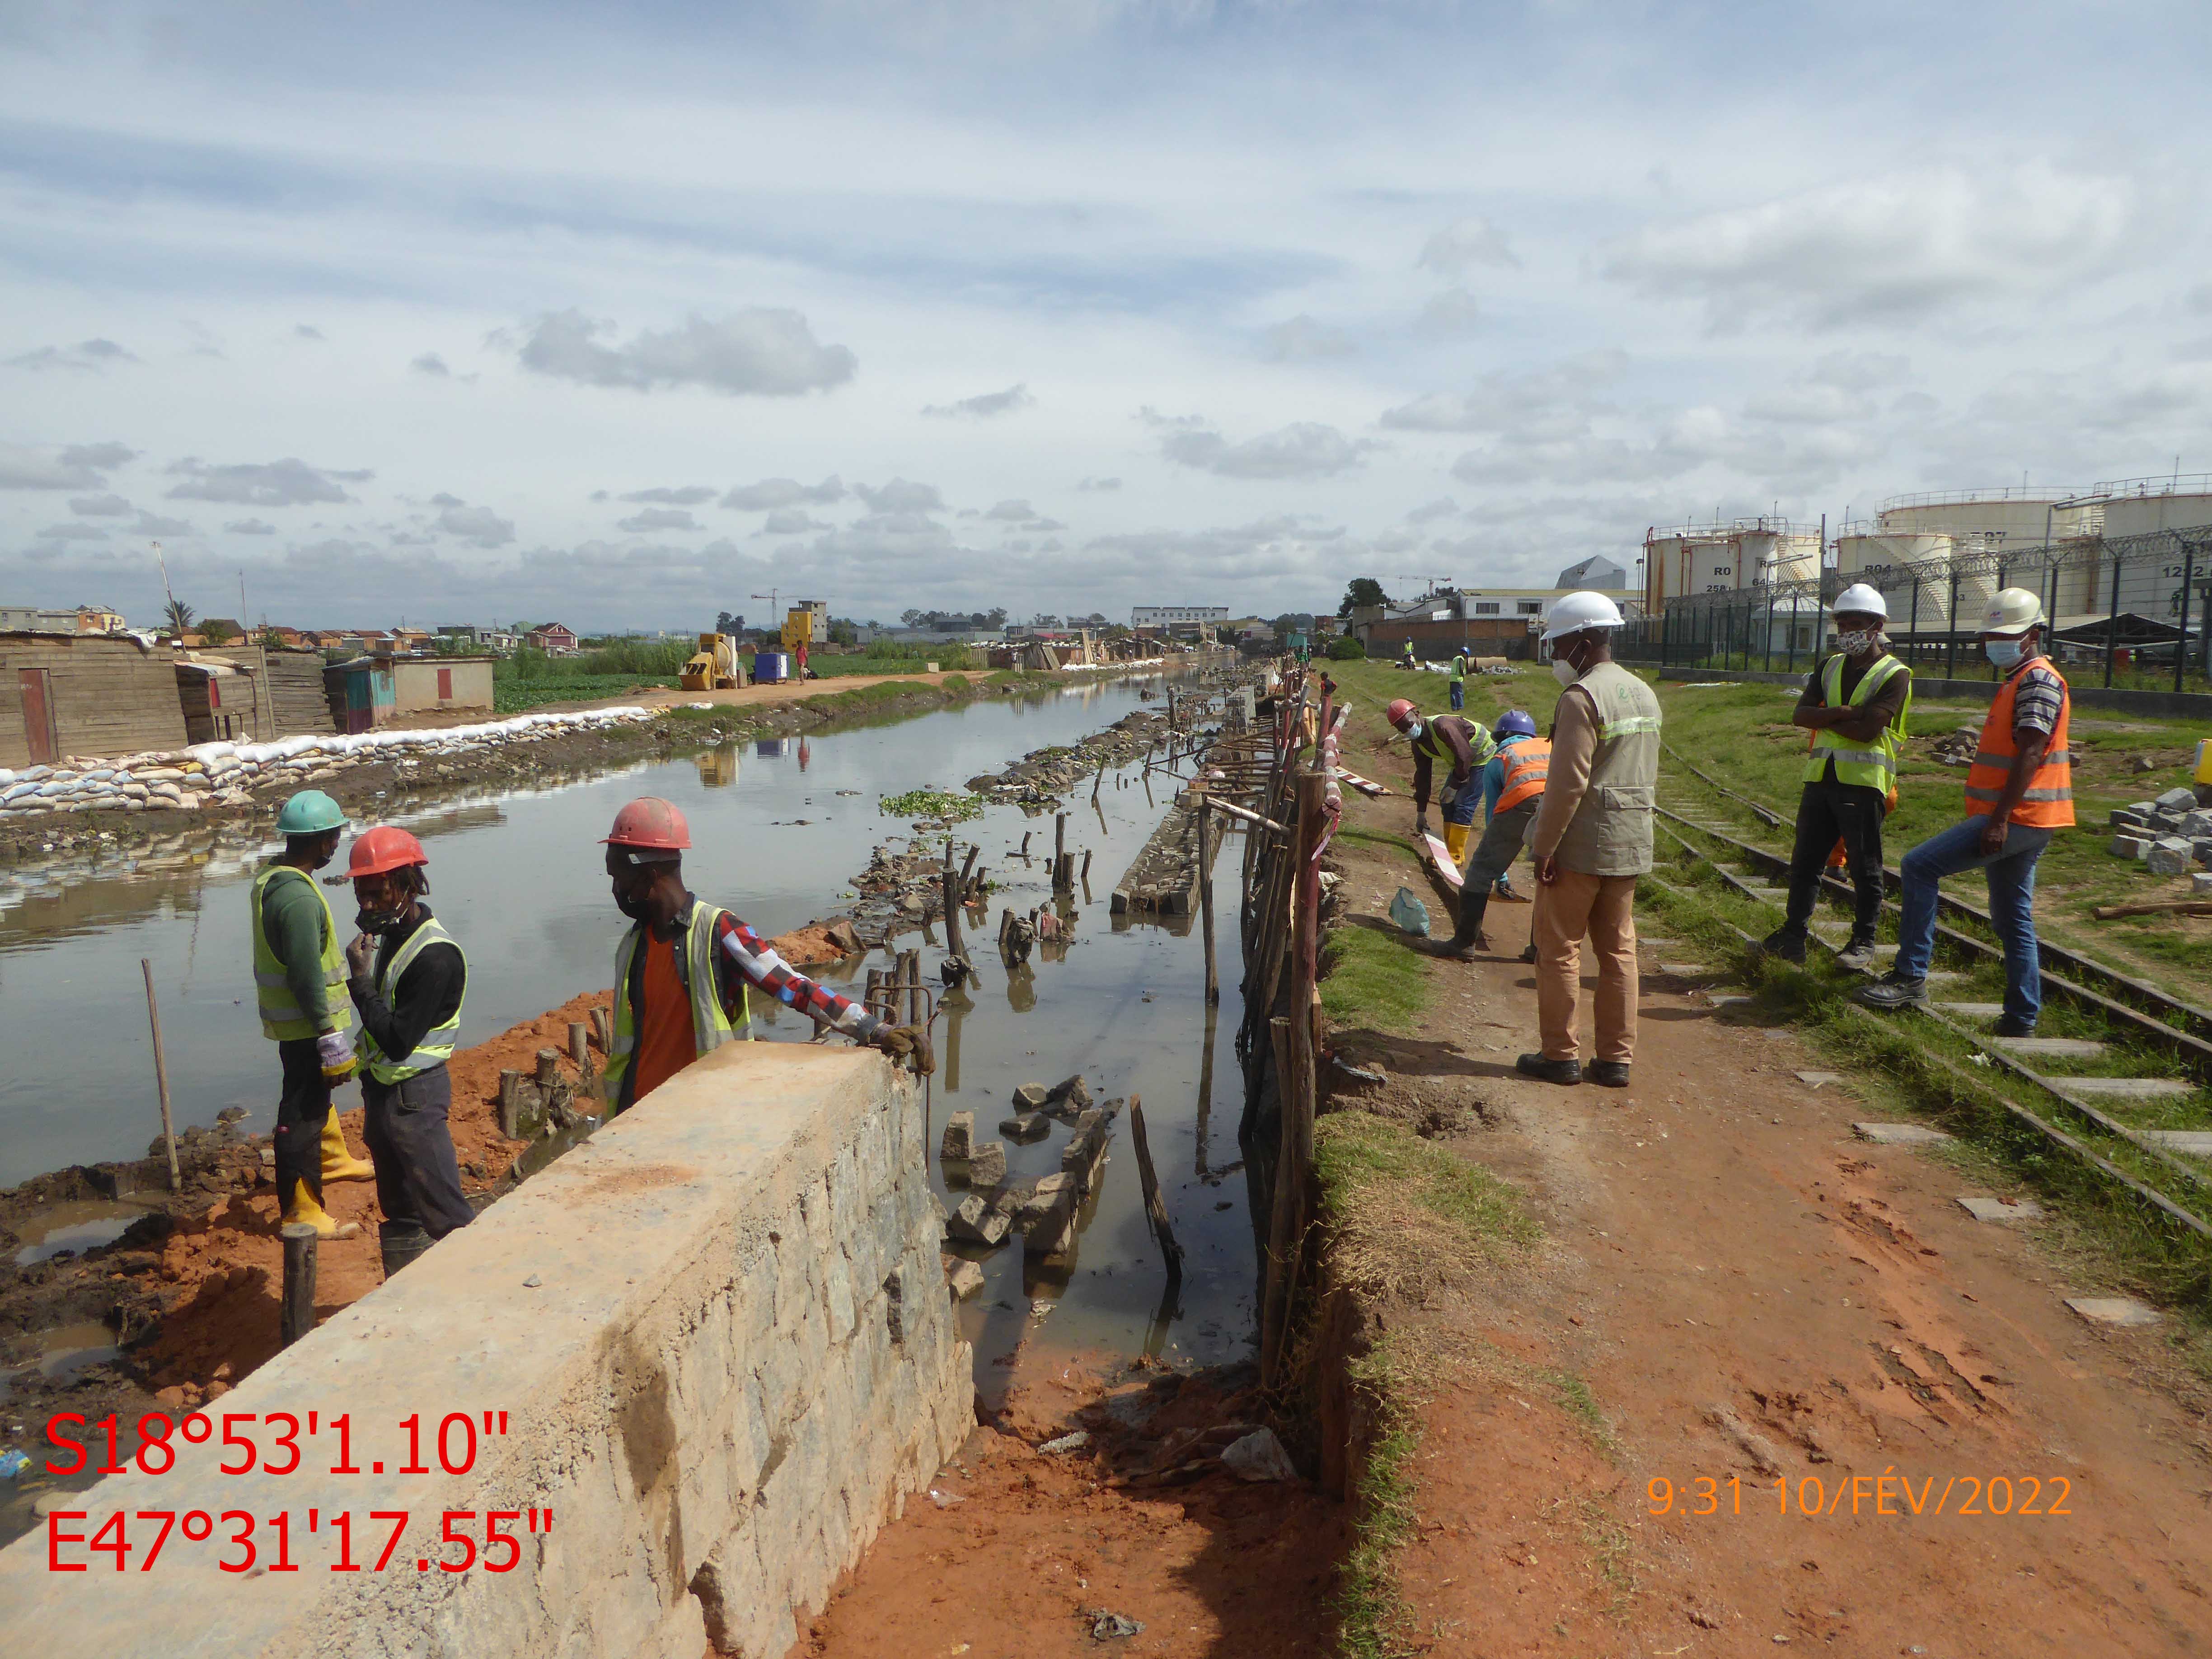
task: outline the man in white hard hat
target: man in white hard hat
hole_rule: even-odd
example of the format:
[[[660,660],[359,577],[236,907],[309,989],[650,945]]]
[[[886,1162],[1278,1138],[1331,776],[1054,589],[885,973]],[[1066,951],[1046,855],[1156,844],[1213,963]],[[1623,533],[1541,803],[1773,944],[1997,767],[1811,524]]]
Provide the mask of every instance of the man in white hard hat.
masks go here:
[[[1845,588],[1833,602],[1836,653],[1812,671],[1791,720],[1812,733],[1798,811],[1784,924],[1763,941],[1761,949],[1792,963],[1806,960],[1809,922],[1824,871],[1839,839],[1856,894],[1853,930],[1839,962],[1856,969],[1871,965],[1884,891],[1881,827],[1894,791],[1911,702],[1911,672],[1886,649],[1887,604],[1879,590],[1862,582]]]
[[[2065,682],[2040,649],[2045,619],[2039,596],[2030,590],[2009,588],[1998,593],[1984,612],[1980,635],[1985,654],[2005,675],[1985,719],[1965,787],[1966,820],[1914,847],[1903,859],[1899,949],[1893,971],[1859,993],[1861,1000],[1884,1010],[1908,1007],[1927,1001],[1926,977],[1932,961],[1938,884],[1943,878],[1978,867],[1985,872],[1991,921],[2003,945],[2007,981],[2003,1012],[1994,1034],[2003,1037],[2033,1036],[2040,1008],[2039,968],[2033,908],[2036,863],[2057,829],[2074,824],[2068,736],[2071,702]]]
[[[1595,1056],[1586,1071],[1590,1082],[1626,1088],[1634,1048],[1638,983],[1632,911],[1637,878],[1652,868],[1653,822],[1661,741],[1661,705],[1648,684],[1612,660],[1612,637],[1624,619],[1613,602],[1601,593],[1577,591],[1556,602],[1542,630],[1556,678],[1565,687],[1555,709],[1545,793],[1528,840],[1537,881],[1533,921],[1541,1049],[1518,1057],[1522,1074],[1568,1085],[1583,1079],[1576,1030],[1582,940],[1587,937],[1597,958],[1599,981],[1595,1006]]]

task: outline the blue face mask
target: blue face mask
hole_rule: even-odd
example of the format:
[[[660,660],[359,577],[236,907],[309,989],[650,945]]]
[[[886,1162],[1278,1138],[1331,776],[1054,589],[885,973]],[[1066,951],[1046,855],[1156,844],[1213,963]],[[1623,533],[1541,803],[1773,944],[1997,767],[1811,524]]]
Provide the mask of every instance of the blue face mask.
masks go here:
[[[1408,724],[1406,733],[1410,740],[1418,740],[1421,736],[1425,729],[1425,722],[1415,720]]]
[[[2008,669],[2017,665],[2023,655],[2023,641],[2018,638],[2004,638],[1984,641],[1985,654],[1990,662],[2002,669]]]

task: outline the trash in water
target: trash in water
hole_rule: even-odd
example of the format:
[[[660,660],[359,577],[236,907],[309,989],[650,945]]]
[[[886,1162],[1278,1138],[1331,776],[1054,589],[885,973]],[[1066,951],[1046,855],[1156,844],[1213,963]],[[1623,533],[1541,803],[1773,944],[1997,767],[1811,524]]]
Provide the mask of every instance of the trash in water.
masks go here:
[[[12,1448],[0,1454],[0,1479],[13,1479],[29,1465],[30,1458],[20,1449]]]
[[[1091,1610],[1089,1615],[1092,1619],[1091,1633],[1094,1638],[1100,1640],[1132,1637],[1141,1632],[1145,1627],[1142,1622],[1103,1608]]]
[[[1393,922],[1407,933],[1425,938],[1430,932],[1430,919],[1425,903],[1408,888],[1401,886],[1391,902],[1389,913]]]

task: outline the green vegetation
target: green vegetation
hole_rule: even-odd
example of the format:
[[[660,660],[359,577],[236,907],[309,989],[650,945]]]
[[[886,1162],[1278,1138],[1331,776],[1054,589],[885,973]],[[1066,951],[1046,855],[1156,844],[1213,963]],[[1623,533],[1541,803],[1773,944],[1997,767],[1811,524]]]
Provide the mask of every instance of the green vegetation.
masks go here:
[[[1335,1605],[1340,1620],[1340,1651],[1347,1659],[1396,1659],[1412,1650],[1406,1635],[1409,1613],[1397,1587],[1394,1559],[1412,1537],[1418,1516],[1413,1467],[1420,1443],[1408,1385],[1386,1339],[1349,1368],[1352,1385],[1364,1398],[1379,1425],[1353,1494],[1353,1544],[1341,1566]]]
[[[1407,1031],[1429,1005],[1428,962],[1395,927],[1347,926],[1329,930],[1322,942],[1321,995],[1323,1011],[1332,1023],[1340,1027],[1364,1024],[1387,1030]]]
[[[1340,635],[1331,638],[1324,653],[1326,659],[1332,661],[1363,660],[1365,656],[1365,650],[1358,639],[1349,635]]]
[[[929,819],[950,823],[966,821],[981,816],[985,803],[978,795],[919,789],[879,799],[879,811],[888,816],[903,819]]]
[[[512,714],[553,703],[602,702],[628,697],[641,689],[675,686],[675,677],[646,680],[633,675],[562,677],[532,679],[502,678],[495,664],[494,679],[494,710],[500,715]]]
[[[1528,1245],[1541,1237],[1541,1231],[1516,1190],[1485,1168],[1395,1122],[1356,1110],[1326,1114],[1316,1122],[1315,1167],[1327,1220],[1337,1226],[1356,1224],[1374,1204],[1411,1204],[1443,1224],[1455,1255],[1467,1260],[1492,1257],[1504,1245]]]

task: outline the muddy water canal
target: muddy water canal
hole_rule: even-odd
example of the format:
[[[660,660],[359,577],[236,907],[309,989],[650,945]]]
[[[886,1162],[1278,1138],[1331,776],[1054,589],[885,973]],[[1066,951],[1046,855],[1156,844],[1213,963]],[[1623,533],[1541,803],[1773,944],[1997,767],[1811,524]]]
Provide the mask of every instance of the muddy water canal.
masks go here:
[[[1142,1095],[1170,1209],[1188,1255],[1180,1298],[1165,1303],[1158,1255],[1147,1234],[1125,1120],[1116,1120],[1107,1177],[1067,1283],[1024,1283],[1019,1240],[983,1259],[987,1288],[961,1310],[987,1399],[1006,1373],[995,1364],[1027,1333],[1061,1345],[1207,1362],[1237,1357],[1249,1339],[1253,1254],[1235,1133],[1242,1098],[1230,1039],[1238,1022],[1233,908],[1221,915],[1223,1004],[1210,1015],[1202,1005],[1199,936],[1144,923],[1115,929],[1109,890],[1154,828],[1172,785],[1156,779],[1150,801],[1134,765],[1108,774],[1095,807],[1084,787],[1068,799],[1070,848],[1094,854],[1070,943],[1042,943],[1024,969],[1010,973],[989,946],[1001,907],[1024,912],[1051,900],[1046,857],[1016,858],[1024,832],[1048,855],[1053,819],[999,805],[957,830],[1001,888],[968,947],[981,980],[939,1019],[932,1139],[951,1110],[974,1109],[980,1138],[994,1138],[1018,1085],[1083,1073],[1098,1098]],[[769,934],[842,911],[874,847],[909,830],[877,809],[879,798],[917,788],[952,788],[1046,744],[1071,744],[1140,706],[1138,682],[1126,680],[949,709],[881,726],[736,744],[531,791],[488,793],[395,817],[422,838],[430,860],[433,907],[468,950],[471,975],[460,1042],[472,1044],[609,981],[621,920],[610,902],[598,840],[624,799],[652,793],[676,800],[692,823],[690,884]],[[0,1186],[72,1164],[143,1156],[159,1123],[139,958],[153,963],[179,1129],[238,1106],[255,1132],[272,1125],[276,1068],[252,1012],[246,890],[268,844],[238,829],[213,829],[89,863],[0,873],[0,1018],[10,1063],[0,1071]],[[1014,1176],[1056,1170],[1064,1129],[1036,1146],[1006,1146]],[[814,972],[854,993],[882,953]],[[801,1041],[805,1021],[764,1017],[761,1036]],[[932,983],[942,945],[908,933]],[[331,889],[333,909],[350,937],[350,892]]]

